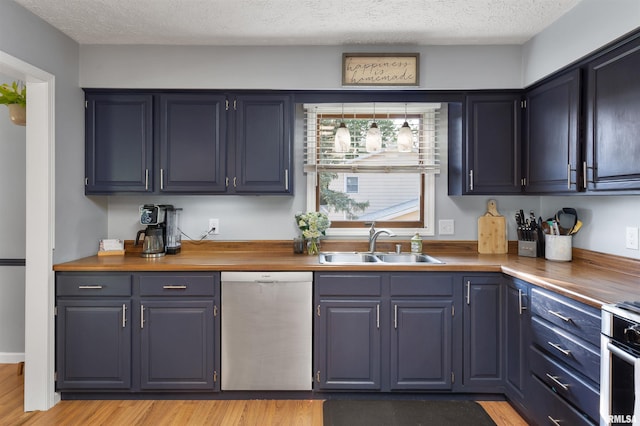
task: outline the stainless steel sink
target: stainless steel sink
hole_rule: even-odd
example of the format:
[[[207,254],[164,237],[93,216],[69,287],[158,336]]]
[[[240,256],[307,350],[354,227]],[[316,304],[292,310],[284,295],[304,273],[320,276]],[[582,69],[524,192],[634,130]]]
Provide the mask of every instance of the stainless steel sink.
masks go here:
[[[335,252],[331,253],[319,253],[320,263],[345,264],[352,264],[375,263],[381,262],[378,257],[370,253],[348,252]]]
[[[401,264],[424,263],[439,264],[444,263],[439,260],[428,255],[423,254],[407,253],[376,253],[376,256],[383,262],[388,263]]]
[[[425,254],[405,253],[379,253],[357,252],[325,252],[319,254],[319,262],[322,264],[335,264],[346,265],[369,264],[442,264],[445,263],[431,256]]]

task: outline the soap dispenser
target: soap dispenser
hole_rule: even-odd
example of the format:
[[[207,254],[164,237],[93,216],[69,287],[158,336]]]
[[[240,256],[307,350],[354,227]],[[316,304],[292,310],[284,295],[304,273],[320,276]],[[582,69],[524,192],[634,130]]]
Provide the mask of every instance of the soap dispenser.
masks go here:
[[[410,239],[411,252],[421,254],[422,252],[422,239],[420,236],[418,232],[416,232],[414,236]]]

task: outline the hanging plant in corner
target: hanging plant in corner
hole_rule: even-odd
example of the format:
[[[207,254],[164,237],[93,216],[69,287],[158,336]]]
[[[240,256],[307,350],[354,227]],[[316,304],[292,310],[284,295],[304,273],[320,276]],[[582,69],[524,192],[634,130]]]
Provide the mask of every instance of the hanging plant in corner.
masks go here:
[[[18,84],[15,80],[11,85],[5,84],[0,85],[0,104],[5,104],[9,109],[10,119],[14,124],[23,126],[26,125],[26,86],[21,82]]]

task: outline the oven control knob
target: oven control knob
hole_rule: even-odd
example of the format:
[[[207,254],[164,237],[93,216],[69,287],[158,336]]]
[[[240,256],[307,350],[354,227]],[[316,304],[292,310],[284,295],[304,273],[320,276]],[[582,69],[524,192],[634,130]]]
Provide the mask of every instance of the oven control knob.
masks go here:
[[[634,325],[628,327],[624,329],[624,334],[626,342],[634,344],[640,344],[640,325]]]

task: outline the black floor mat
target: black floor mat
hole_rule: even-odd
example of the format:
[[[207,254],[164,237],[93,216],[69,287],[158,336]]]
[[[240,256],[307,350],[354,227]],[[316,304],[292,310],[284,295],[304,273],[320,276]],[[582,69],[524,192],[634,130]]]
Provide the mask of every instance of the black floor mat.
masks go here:
[[[328,400],[323,403],[323,426],[414,426],[423,425],[446,426],[496,426],[493,421],[480,405],[472,401],[460,401],[386,400]]]

